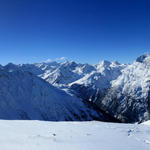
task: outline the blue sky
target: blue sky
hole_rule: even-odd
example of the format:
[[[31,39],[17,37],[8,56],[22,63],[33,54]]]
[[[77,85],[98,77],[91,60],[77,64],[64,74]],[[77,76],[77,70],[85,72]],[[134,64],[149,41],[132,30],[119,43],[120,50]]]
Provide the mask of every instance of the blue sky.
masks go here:
[[[116,60],[120,62],[126,63],[134,61],[138,55],[150,52],[150,1],[146,0],[0,0],[0,64],[7,64],[8,62],[19,63],[24,63],[41,62],[49,59],[54,60],[65,56],[68,60],[72,60],[83,63],[87,62],[93,64],[105,59],[112,61]]]

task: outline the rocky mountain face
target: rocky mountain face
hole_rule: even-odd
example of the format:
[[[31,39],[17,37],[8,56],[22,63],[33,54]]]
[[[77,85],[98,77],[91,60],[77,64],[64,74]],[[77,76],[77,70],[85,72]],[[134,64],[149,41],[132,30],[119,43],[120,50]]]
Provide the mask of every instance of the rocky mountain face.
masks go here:
[[[62,90],[55,87],[49,83],[39,77],[28,71],[20,68],[20,66],[15,65],[10,63],[10,64],[0,68],[0,119],[24,119],[39,120],[62,121],[67,121],[76,120],[80,121],[87,120],[92,120],[111,121],[111,117],[99,110],[95,110],[94,106],[88,104],[88,102],[84,102],[78,98],[74,95],[69,94]],[[35,72],[37,71],[42,72],[35,67]],[[34,67],[31,64],[30,68]]]
[[[0,80],[2,87],[0,85],[0,93],[2,90],[1,103],[2,101],[1,108],[8,101],[12,100],[17,103],[21,102],[17,109],[22,110],[25,112],[31,112],[34,108],[38,113],[40,107],[40,116],[44,112],[43,119],[48,120],[87,120],[98,119],[110,121],[111,120],[125,122],[140,122],[150,119],[150,54],[139,56],[133,64],[127,65],[116,62],[103,61],[95,65],[83,64],[78,64],[74,62],[70,62],[66,61],[61,63],[55,62],[45,63],[27,64],[15,65],[11,63],[5,66],[0,67],[1,72],[4,72],[9,78],[11,82],[2,74]],[[27,118],[33,119],[31,113],[24,116]],[[27,104],[33,106],[26,109]],[[52,116],[53,112],[55,112],[55,116]],[[34,106],[37,101],[38,105]],[[11,89],[11,93],[9,93],[9,89]],[[45,92],[41,95],[40,95],[41,92]],[[14,106],[12,104],[8,107]],[[34,89],[36,84],[36,90]],[[0,114],[4,114],[2,111]],[[38,119],[38,117],[34,118],[34,119]],[[4,85],[5,91],[3,88]]]
[[[150,55],[144,55],[139,57],[138,57],[136,61],[132,64],[127,66],[126,68],[122,70],[122,73],[116,80],[112,81],[111,87],[110,87],[102,98],[97,99],[97,105],[110,114],[111,114],[123,122],[139,122],[150,119]]]

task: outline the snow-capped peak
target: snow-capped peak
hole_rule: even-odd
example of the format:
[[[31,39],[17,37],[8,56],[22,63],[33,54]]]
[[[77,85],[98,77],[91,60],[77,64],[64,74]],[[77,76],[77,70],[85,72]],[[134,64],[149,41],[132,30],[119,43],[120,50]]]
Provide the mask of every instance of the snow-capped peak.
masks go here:
[[[150,52],[149,54],[145,54],[140,56],[136,59],[136,62],[145,63],[149,63],[150,65]]]
[[[111,63],[111,62],[104,60],[100,62],[98,62],[100,63],[96,65],[100,68],[101,67],[109,67]]]
[[[150,118],[150,54],[146,54],[137,58],[133,64],[127,65],[116,62],[103,61],[95,65],[85,64],[79,64],[75,62],[71,62],[67,61],[63,62],[55,62],[43,63],[29,64],[15,65],[11,63],[3,67],[2,73],[6,71],[7,72],[12,73],[13,71],[17,71],[19,75],[27,72],[39,77],[45,80],[47,84],[52,84],[58,88],[67,92],[67,94],[79,97],[80,99],[89,101],[94,103],[101,109],[105,111],[123,122],[130,122],[141,121],[146,120]],[[17,73],[14,74],[17,75]]]

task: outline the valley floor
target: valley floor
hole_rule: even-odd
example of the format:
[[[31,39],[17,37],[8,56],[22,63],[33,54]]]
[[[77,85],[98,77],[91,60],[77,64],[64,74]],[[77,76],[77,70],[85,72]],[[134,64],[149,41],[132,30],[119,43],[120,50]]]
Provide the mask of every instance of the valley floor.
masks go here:
[[[14,121],[0,120],[0,150],[150,150],[150,122],[146,122],[145,124],[126,124],[108,123],[92,121],[90,122],[57,122],[35,121]]]

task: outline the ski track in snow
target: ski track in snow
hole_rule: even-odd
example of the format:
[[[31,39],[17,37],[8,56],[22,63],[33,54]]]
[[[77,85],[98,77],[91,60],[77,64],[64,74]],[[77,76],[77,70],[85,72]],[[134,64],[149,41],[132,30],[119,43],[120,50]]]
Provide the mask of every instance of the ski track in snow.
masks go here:
[[[97,122],[96,121],[86,122],[57,122],[35,121],[14,121],[0,120],[0,150],[58,150],[92,150],[90,149],[99,150],[150,150],[150,126],[142,124],[125,124]]]

